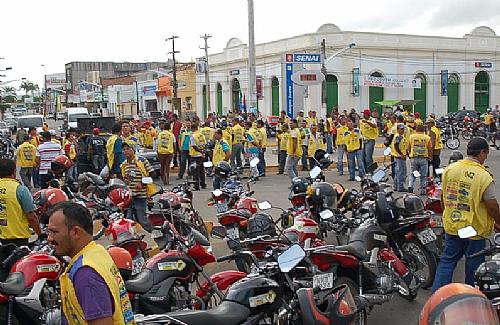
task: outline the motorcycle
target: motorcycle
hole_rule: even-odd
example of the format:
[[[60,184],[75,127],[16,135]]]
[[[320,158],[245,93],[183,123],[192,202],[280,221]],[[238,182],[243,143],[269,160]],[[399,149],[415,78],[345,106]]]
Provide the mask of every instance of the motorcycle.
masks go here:
[[[0,138],[0,157],[6,159],[12,159],[14,158],[15,150],[16,150],[13,142],[10,137],[6,135],[2,135]]]
[[[457,122],[453,123],[452,124],[450,120],[443,120],[445,121],[441,123],[440,129],[442,141],[446,146],[447,148],[451,150],[455,150],[459,148],[460,146],[460,140],[458,137],[458,133]]]
[[[123,180],[116,178],[110,179],[108,183],[100,176],[96,174],[89,172],[84,172],[78,176],[78,185],[83,196],[93,199],[99,202],[104,201],[108,196],[109,192],[116,188],[127,188],[126,184]]]

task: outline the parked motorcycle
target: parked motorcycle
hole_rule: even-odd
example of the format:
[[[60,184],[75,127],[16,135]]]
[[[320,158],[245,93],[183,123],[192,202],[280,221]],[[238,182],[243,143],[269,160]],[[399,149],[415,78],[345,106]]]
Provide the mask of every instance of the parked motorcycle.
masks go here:
[[[105,181],[102,177],[96,174],[89,172],[84,172],[78,176],[78,180],[77,180],[80,191],[82,195],[97,201],[102,201],[106,199],[111,191],[116,188],[127,188],[126,184],[123,180],[116,178],[110,179],[109,182]]]
[[[14,158],[15,150],[16,150],[13,142],[11,138],[7,135],[2,135],[0,138],[0,157],[3,158],[8,159],[12,159]]]

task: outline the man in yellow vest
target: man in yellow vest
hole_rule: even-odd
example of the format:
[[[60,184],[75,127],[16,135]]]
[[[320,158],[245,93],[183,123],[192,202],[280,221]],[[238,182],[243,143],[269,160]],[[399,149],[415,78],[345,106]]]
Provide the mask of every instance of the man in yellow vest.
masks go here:
[[[203,163],[205,156],[204,151],[207,145],[207,142],[204,136],[199,129],[196,121],[191,127],[192,131],[190,138],[190,146],[189,151],[190,159],[190,164],[195,164],[195,167],[192,173],[193,179],[195,183],[194,188],[197,192],[201,188],[206,189],[205,173]]]
[[[247,149],[246,149],[249,155],[249,161],[259,157],[260,152],[262,144],[262,133],[254,126],[252,122],[248,121],[245,125],[246,133],[245,132],[246,139]],[[254,167],[251,167],[251,173],[253,177],[258,178],[259,174],[258,166]]]
[[[77,164],[78,164],[77,158],[78,154],[77,149],[77,143],[75,135],[73,132],[70,132],[67,137],[67,142],[64,148],[65,153],[66,155],[72,162],[73,163],[66,173],[66,177],[71,177],[75,180],[79,179],[78,178]]]
[[[160,122],[160,128],[161,130],[158,135],[157,152],[161,167],[160,174],[164,185],[169,185],[169,179],[170,165],[174,154],[175,142],[176,142],[174,134],[170,130],[170,122]]]
[[[297,170],[298,163],[302,156],[302,145],[301,147],[302,138],[300,129],[298,127],[298,123],[297,119],[292,119],[290,123],[290,128],[291,128],[287,144],[287,156],[286,160],[285,169],[287,173],[291,180],[298,176],[298,168]]]
[[[122,147],[122,140],[120,136],[122,128],[121,124],[117,123],[112,126],[112,136],[108,140],[106,144],[106,151],[108,163],[109,173],[112,178],[116,176],[121,177],[121,172],[120,167],[125,158]]]
[[[327,153],[332,154],[334,145],[333,144],[333,131],[335,127],[334,122],[334,112],[332,111],[329,117],[328,115],[324,124],[324,131],[326,142],[327,149]]]
[[[245,140],[245,135],[244,120],[241,116],[234,120],[232,130],[232,136],[233,134],[232,143],[232,150],[231,165],[232,167],[236,166],[238,167],[242,167],[242,161],[243,147]]]
[[[33,198],[28,188],[16,180],[16,163],[10,159],[0,159],[0,241],[2,245],[11,244],[18,246],[27,245],[31,234],[30,227],[34,230],[37,235],[41,236],[41,231],[37,216],[34,212],[36,208],[33,202]]]
[[[442,176],[443,200],[443,222],[445,233],[445,244],[436,273],[432,289],[433,292],[452,281],[454,270],[459,260],[465,255],[465,283],[474,286],[474,272],[485,259],[484,254],[476,257],[470,257],[485,248],[485,238],[491,236],[494,227],[499,231],[500,221],[500,212],[495,193],[495,186],[493,176],[484,166],[489,153],[489,143],[483,138],[472,138],[467,145],[467,157],[449,165],[445,170]],[[457,235],[459,230],[472,225],[478,235],[470,238],[461,238]]]
[[[344,156],[346,153],[346,145],[344,137],[345,134],[348,130],[346,123],[347,121],[347,117],[343,115],[339,117],[339,124],[336,128],[337,133],[335,141],[336,141],[335,144],[337,149],[338,157],[337,164],[337,168],[339,175],[343,175],[344,170],[343,167],[343,162]]]
[[[37,148],[40,144],[41,142],[36,129],[35,127],[30,127],[28,130],[28,134],[30,137],[30,143],[36,147]],[[40,181],[39,170],[38,166],[37,166],[33,168],[33,187],[35,188],[40,187]]]
[[[284,174],[285,166],[287,155],[287,149],[289,134],[289,128],[288,124],[283,124],[280,131],[279,129],[277,133],[278,149],[278,153],[279,169],[278,174]]]
[[[361,133],[359,129],[354,128],[354,123],[348,120],[347,125],[348,130],[344,134],[344,140],[346,145],[347,155],[349,174],[349,180],[354,182],[355,176],[355,170],[356,162],[357,160],[358,172],[358,177],[363,177],[364,176],[363,153],[362,154],[363,146],[363,141]]]
[[[363,158],[364,166],[367,168],[373,164],[373,156],[375,145],[376,139],[378,138],[379,132],[376,118],[371,117],[370,109],[363,109],[363,117],[360,121],[360,125],[361,133],[363,137],[364,141],[363,152]]]
[[[433,177],[436,176],[435,171],[437,169],[440,167],[440,154],[443,147],[443,143],[442,142],[440,129],[436,127],[435,120],[432,118],[427,118],[427,127],[428,135],[430,136],[433,153],[432,161],[433,173]]]
[[[395,166],[395,176],[394,181],[395,185],[394,187],[395,191],[406,192],[404,185],[407,176],[406,159],[408,147],[408,143],[405,136],[405,132],[406,126],[403,124],[397,124],[397,132],[392,141],[391,146],[391,154],[394,158]]]
[[[265,154],[267,146],[267,133],[265,125],[264,127],[264,123],[262,120],[258,120],[257,123],[257,129],[261,134],[261,144],[259,154],[259,165],[258,163],[259,176],[265,177],[266,175],[266,167]]]
[[[229,163],[231,156],[231,148],[227,142],[223,138],[223,132],[221,129],[217,129],[214,134],[214,139],[215,143],[213,151],[212,159],[213,167],[217,166],[221,162],[225,162]],[[217,173],[215,173],[213,181],[213,186],[214,190],[220,188],[220,184],[221,180]]]
[[[419,191],[420,195],[426,195],[425,189],[425,185],[428,169],[428,163],[431,158],[432,160],[432,149],[430,137],[425,134],[425,127],[421,124],[416,124],[416,132],[410,136],[409,145],[410,166],[411,166],[408,192],[413,193],[413,190],[416,178],[413,173],[417,170],[420,174]]]
[[[313,126],[310,130],[310,134],[308,140],[308,155],[309,165],[310,169],[313,169],[316,165],[316,161],[314,157],[315,152],[320,149],[324,151],[325,147],[324,142],[322,138],[322,134],[318,133],[317,131],[317,127],[318,126],[314,125]]]
[[[22,182],[27,188],[31,190],[31,182],[33,174],[33,168],[37,167],[36,158],[36,147],[30,143],[30,137],[25,133],[23,143],[17,148],[16,153],[16,159],[17,165],[20,169],[19,173],[21,177]]]
[[[72,259],[60,277],[62,317],[61,324],[90,324],[128,325],[135,324],[133,312],[126,289],[124,281],[111,257],[104,247],[93,241],[92,232],[93,234],[92,218],[87,208],[79,204],[69,201],[58,203],[52,211],[48,222],[48,241],[53,245],[58,256],[67,256]]]

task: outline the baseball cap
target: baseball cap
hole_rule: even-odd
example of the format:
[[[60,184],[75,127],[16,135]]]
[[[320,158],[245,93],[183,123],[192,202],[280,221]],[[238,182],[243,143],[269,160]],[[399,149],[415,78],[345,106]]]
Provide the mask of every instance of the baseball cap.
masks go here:
[[[98,135],[100,132],[99,128],[94,128],[93,130],[93,134],[96,135]]]
[[[397,127],[397,129],[405,129],[405,125],[403,124],[398,124]]]
[[[369,108],[365,108],[363,111],[363,114],[366,115],[370,115],[371,113],[370,109]]]
[[[52,135],[50,136],[55,136],[56,135],[56,131],[52,129],[48,132]]]

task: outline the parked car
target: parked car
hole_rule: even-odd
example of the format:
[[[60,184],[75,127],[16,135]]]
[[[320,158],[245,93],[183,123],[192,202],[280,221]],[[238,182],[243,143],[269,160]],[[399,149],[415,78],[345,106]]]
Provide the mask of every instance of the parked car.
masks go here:
[[[454,112],[449,114],[450,117],[456,121],[463,121],[466,115],[469,114],[469,115],[472,119],[480,117],[477,111],[471,110],[460,110],[456,112]]]
[[[57,112],[56,116],[58,120],[64,120],[66,116],[66,113],[64,112]]]

